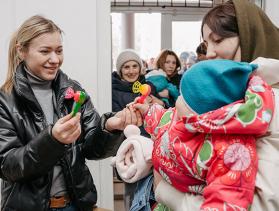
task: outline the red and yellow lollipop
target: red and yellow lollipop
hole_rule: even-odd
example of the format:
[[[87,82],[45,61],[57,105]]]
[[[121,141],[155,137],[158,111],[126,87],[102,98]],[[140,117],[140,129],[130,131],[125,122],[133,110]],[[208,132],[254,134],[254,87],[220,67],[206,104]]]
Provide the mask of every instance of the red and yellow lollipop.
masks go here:
[[[150,85],[146,84],[142,84],[138,81],[136,81],[133,85],[132,89],[134,93],[139,93],[142,95],[137,99],[137,103],[139,103],[143,104],[147,96],[151,93],[151,89]]]

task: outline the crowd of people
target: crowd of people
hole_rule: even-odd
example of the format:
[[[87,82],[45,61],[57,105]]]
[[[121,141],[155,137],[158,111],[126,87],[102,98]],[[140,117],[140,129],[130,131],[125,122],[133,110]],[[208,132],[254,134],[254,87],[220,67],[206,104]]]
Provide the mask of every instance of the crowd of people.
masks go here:
[[[78,82],[69,78],[60,68],[63,62],[62,30],[53,21],[38,15],[28,18],[15,32],[11,38],[9,47],[7,76],[0,92],[0,146],[1,210],[6,211],[12,210],[87,211],[96,209],[97,193],[93,179],[86,164],[86,159],[96,160],[116,155],[117,159],[123,162],[122,170],[127,168],[129,175],[135,176],[139,159],[145,159],[140,163],[147,171],[142,171],[137,181],[125,184],[125,209],[133,211],[154,210],[158,211],[169,210],[175,211],[216,210],[279,210],[278,154],[279,146],[278,86],[279,82],[279,31],[261,9],[251,2],[244,0],[230,0],[209,10],[203,19],[201,27],[202,42],[194,52],[184,52],[178,57],[174,51],[167,49],[162,50],[154,60],[151,68],[134,49],[125,49],[117,56],[116,71],[112,72],[112,111],[100,116],[94,107],[88,94]],[[150,89],[144,101],[138,101],[140,93],[134,91],[135,84],[147,84]],[[143,138],[152,141],[152,146],[139,151],[135,140]],[[74,114],[73,109],[82,93],[84,98],[78,113]],[[136,135],[122,132],[128,126],[134,125]],[[116,165],[115,173],[120,179],[123,174]],[[127,144],[126,136],[133,140],[132,144]],[[145,156],[137,156],[142,152]],[[126,149],[121,154],[117,152]]]
[[[179,58],[172,50],[163,50],[155,60],[152,69],[147,71],[145,78],[156,87],[163,86],[164,78],[178,89],[178,95],[172,94],[170,87],[164,90],[156,89],[158,98],[163,101],[163,105],[148,103],[144,109],[141,104],[135,104],[136,109],[141,111],[144,121],[145,128],[154,142],[152,160],[155,169],[152,175],[138,181],[138,187],[130,210],[139,210],[140,204],[145,204],[146,210],[153,209],[164,210],[167,206],[171,210],[249,210],[277,210],[279,205],[275,202],[279,197],[277,189],[279,184],[275,179],[278,157],[275,153],[278,149],[276,142],[278,137],[278,121],[276,105],[278,80],[275,71],[279,64],[278,59],[277,45],[272,48],[270,41],[263,32],[270,31],[270,35],[274,40],[278,40],[278,29],[256,5],[245,1],[233,0],[215,7],[207,13],[203,19],[201,31],[203,40],[196,50],[196,55],[192,52],[182,52]],[[235,62],[241,62],[255,64],[243,82],[240,78],[231,83],[234,75],[232,66],[236,65]],[[239,159],[231,158],[228,165],[224,155],[235,143],[235,137],[238,141],[238,150],[248,143],[247,138],[253,140],[249,146],[251,151],[245,157],[242,153],[230,155]],[[233,64],[221,65],[223,70],[230,69],[212,79],[212,74],[219,72],[219,68],[210,66],[210,60],[214,60],[218,64],[218,60],[233,61]],[[232,97],[235,92],[241,85],[241,80],[244,85],[240,96],[218,105],[219,99],[215,98],[214,94],[221,96],[228,100],[225,92],[229,90],[228,96]],[[247,121],[251,115],[256,119],[261,119],[263,124],[259,128],[254,120],[238,125],[234,120]],[[260,100],[260,106],[251,106],[251,95]],[[215,157],[219,151],[215,144],[223,147],[223,157]],[[142,193],[148,193],[149,198],[143,202],[138,199]],[[263,87],[264,92],[260,94],[255,92],[254,85]],[[243,168],[235,168],[241,162],[246,162],[247,166]],[[220,137],[230,142],[230,146],[220,141]],[[149,185],[150,181],[154,181],[154,193]],[[196,109],[209,106],[200,113]],[[269,114],[265,121],[261,113]],[[248,18],[243,17],[244,11],[248,12]],[[212,102],[217,104],[217,107],[210,107]],[[226,128],[223,132],[217,129],[220,127]],[[268,107],[267,113],[260,110]],[[201,74],[193,77],[201,69]],[[197,141],[202,137],[202,145]],[[269,97],[259,96],[266,93]],[[191,141],[195,141],[196,145],[191,145]],[[217,126],[215,121],[222,121]],[[207,156],[206,161],[200,160]],[[184,129],[186,123],[189,128]],[[250,183],[243,183],[248,179]],[[217,166],[222,163],[222,168]],[[216,18],[222,16],[222,20]],[[226,74],[230,76],[228,81]],[[245,118],[241,120],[240,115]],[[247,140],[242,142],[241,138]],[[183,125],[179,126],[182,120]],[[206,71],[210,71],[207,76]],[[208,125],[203,125],[204,121]],[[172,165],[174,169],[169,169]],[[227,178],[225,183],[223,178]],[[200,87],[203,91],[199,92]]]

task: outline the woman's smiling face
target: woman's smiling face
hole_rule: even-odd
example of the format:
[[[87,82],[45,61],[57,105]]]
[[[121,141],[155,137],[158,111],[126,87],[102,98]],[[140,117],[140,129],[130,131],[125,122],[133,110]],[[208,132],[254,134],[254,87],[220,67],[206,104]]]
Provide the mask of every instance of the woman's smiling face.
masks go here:
[[[62,64],[63,62],[63,50],[61,34],[58,31],[53,33],[46,33],[39,36],[33,39],[30,44],[26,50],[22,49],[19,50],[19,53],[24,61],[29,71],[31,71],[35,75],[40,78],[44,80],[53,80],[56,76],[57,72]]]
[[[128,82],[130,82],[132,83],[139,79],[140,73],[140,65],[135,61],[129,61],[125,63],[124,64],[121,68],[121,73],[122,79]]]
[[[209,59],[225,59],[237,61],[241,61],[241,51],[239,41],[239,37],[237,36],[226,38],[221,37],[213,32],[212,31],[208,26],[207,24],[204,24],[203,29],[203,39],[207,46],[207,51],[206,58]]]

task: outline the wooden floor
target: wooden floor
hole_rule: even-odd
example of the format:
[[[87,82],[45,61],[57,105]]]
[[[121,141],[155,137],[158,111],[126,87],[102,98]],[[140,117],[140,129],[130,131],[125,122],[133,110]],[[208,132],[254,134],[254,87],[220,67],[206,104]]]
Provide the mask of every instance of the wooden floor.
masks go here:
[[[124,204],[123,200],[114,200],[114,211],[125,211]]]
[[[116,178],[114,178],[113,186],[114,188],[114,211],[125,211],[124,203],[123,199],[124,191],[124,186],[123,182],[122,182]]]

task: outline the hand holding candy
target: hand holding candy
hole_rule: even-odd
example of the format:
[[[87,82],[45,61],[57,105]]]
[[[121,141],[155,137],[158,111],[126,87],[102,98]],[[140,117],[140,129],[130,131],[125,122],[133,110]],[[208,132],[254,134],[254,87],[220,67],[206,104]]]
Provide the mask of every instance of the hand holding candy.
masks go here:
[[[75,92],[72,87],[70,87],[66,90],[65,95],[65,99],[70,99],[74,98],[74,104],[72,108],[71,114],[73,115],[71,116],[75,116],[76,114],[79,110],[81,106],[84,102],[86,98],[86,93],[83,91],[77,91]]]
[[[72,110],[72,116],[75,116],[76,114],[79,110],[81,106],[84,102],[86,98],[86,93],[82,91],[78,91],[74,93],[74,102],[75,100]]]
[[[146,98],[146,97],[150,95],[151,89],[150,85],[146,84],[141,84],[140,82],[136,81],[133,85],[132,89],[134,93],[139,93],[142,95],[137,99],[137,103],[139,103],[143,104]]]

